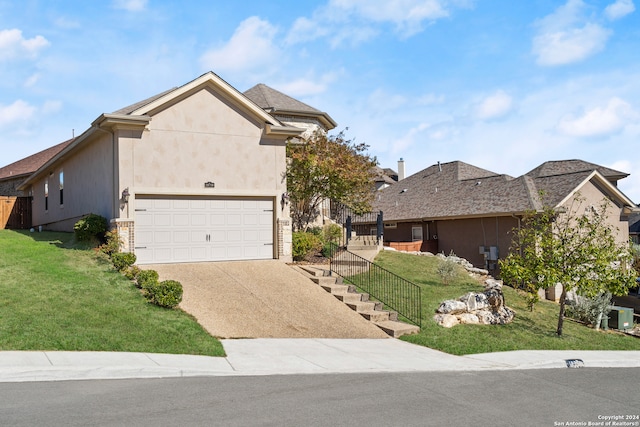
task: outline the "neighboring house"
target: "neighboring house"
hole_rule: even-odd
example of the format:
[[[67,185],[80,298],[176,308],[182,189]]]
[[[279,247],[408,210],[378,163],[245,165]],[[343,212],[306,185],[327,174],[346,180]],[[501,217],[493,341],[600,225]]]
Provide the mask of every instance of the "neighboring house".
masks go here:
[[[329,115],[276,90],[264,84],[259,84],[244,92],[244,95],[271,115],[286,125],[302,128],[306,131],[301,134],[301,137],[306,137],[311,135],[314,131],[319,130],[325,133],[334,128],[338,125]]]
[[[374,175],[374,180],[375,190],[381,190],[397,183],[398,181],[398,173],[393,170],[389,168],[383,168],[376,166],[373,171]]]
[[[18,190],[18,187],[33,173],[41,167],[54,156],[71,143],[74,140],[72,139],[66,141],[32,155],[1,168],[0,169],[0,196],[25,196],[23,191]]]
[[[488,268],[495,273],[498,259],[506,257],[511,245],[511,230],[518,226],[525,213],[543,208],[543,204],[559,207],[568,207],[577,193],[586,199],[585,205],[598,205],[605,199],[610,207],[608,221],[619,229],[617,239],[621,242],[628,241],[628,216],[635,208],[635,204],[617,188],[617,181],[629,175],[624,173],[579,160],[547,162],[518,178],[496,173],[458,161],[433,165],[399,182],[393,186],[379,191],[373,206],[373,211],[384,211],[384,243],[394,245],[388,242],[415,242],[416,249],[432,252],[454,253],[468,260],[478,267]],[[540,192],[544,192],[544,200],[540,199]]]
[[[636,213],[629,217],[629,235],[632,242],[636,244],[640,244],[640,213]]]
[[[209,72],[186,84],[112,113],[99,115],[88,129],[42,165],[17,188],[33,197],[32,225],[51,230],[72,231],[74,224],[84,215],[93,213],[105,216],[118,231],[126,251],[135,252],[138,264],[255,259],[291,259],[291,221],[286,196],[286,140],[300,135],[308,128],[289,124],[317,124],[328,129],[335,125],[328,115],[281,94],[277,101],[285,100],[291,108],[265,110],[268,106],[255,94],[259,89],[266,99],[278,92],[263,85],[249,90],[246,97],[213,73]],[[293,120],[285,122],[275,117],[281,113]]]

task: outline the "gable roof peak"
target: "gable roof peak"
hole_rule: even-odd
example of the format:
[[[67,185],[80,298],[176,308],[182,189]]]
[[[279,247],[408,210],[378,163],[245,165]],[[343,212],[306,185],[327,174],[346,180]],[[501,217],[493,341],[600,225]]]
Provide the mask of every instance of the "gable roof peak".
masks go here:
[[[304,112],[317,114],[322,112],[313,107],[279,91],[270,87],[263,83],[259,83],[243,93],[246,96],[259,106],[264,109],[271,112],[280,110]]]
[[[604,177],[615,180],[622,179],[630,175],[629,174],[592,163],[577,159],[572,159],[568,160],[547,161],[525,174],[525,175],[537,178],[591,171],[597,170]]]

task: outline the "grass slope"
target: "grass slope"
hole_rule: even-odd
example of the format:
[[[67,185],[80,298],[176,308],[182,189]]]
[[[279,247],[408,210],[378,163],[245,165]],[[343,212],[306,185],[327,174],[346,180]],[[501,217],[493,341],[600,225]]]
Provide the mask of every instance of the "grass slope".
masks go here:
[[[375,261],[383,267],[421,286],[422,290],[422,328],[420,334],[401,337],[406,341],[458,355],[515,350],[563,350],[567,349],[594,350],[640,350],[640,339],[612,331],[599,331],[571,321],[565,321],[562,338],[555,335],[559,308],[558,304],[544,300],[537,304],[533,312],[528,311],[524,297],[510,287],[503,287],[506,305],[516,310],[515,320],[507,325],[457,325],[449,329],[437,325],[433,319],[435,311],[441,302],[447,299],[456,299],[470,291],[479,292],[483,291],[483,285],[471,277],[461,268],[451,284],[445,286],[436,272],[437,264],[441,262],[438,258],[384,251],[379,254]]]
[[[178,309],[173,310],[165,309],[147,303],[133,284],[113,269],[107,260],[98,256],[94,250],[73,245],[73,233],[34,233],[0,230],[0,350],[120,351],[224,356],[224,351],[220,342],[211,336],[188,314]]]

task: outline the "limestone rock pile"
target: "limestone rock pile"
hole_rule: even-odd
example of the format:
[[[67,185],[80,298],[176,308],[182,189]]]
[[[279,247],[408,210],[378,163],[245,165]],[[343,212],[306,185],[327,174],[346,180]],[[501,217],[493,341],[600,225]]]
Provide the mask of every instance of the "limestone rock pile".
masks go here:
[[[490,278],[485,281],[485,290],[481,293],[470,292],[464,295],[457,300],[447,300],[441,303],[437,310],[434,319],[440,325],[447,328],[452,327],[458,324],[489,324],[493,325],[510,323],[515,316],[515,311],[505,305],[501,281]]]

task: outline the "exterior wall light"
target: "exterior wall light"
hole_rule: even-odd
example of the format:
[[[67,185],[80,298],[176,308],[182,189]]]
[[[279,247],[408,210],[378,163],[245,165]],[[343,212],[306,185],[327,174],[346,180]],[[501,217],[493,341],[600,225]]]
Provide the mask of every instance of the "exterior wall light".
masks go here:
[[[130,196],[129,189],[128,187],[123,190],[121,195],[121,199],[124,203],[128,203],[128,201]]]

